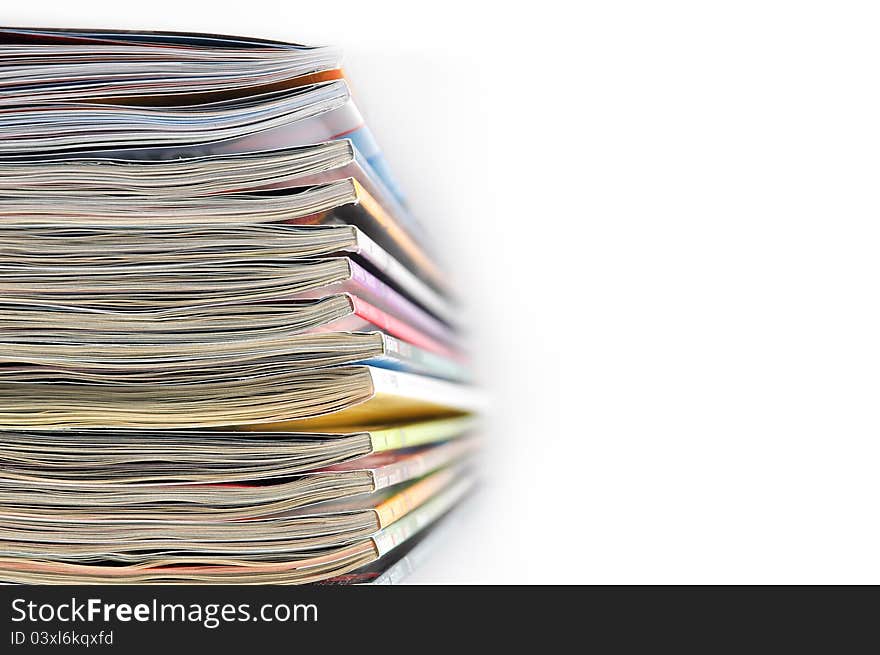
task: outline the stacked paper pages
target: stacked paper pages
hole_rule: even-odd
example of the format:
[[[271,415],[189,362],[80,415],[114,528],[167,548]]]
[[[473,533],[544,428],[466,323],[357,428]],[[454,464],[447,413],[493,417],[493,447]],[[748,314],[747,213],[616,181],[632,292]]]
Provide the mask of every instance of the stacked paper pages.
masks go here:
[[[0,583],[277,583],[390,581],[417,560],[418,543],[473,489],[479,399],[471,384],[455,306],[444,276],[351,97],[336,50],[242,38],[191,34],[4,29],[0,31],[0,569]]]

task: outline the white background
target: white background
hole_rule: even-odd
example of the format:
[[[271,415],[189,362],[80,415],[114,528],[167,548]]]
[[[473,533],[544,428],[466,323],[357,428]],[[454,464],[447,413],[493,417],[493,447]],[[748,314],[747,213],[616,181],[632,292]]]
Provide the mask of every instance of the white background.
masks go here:
[[[459,520],[459,530],[410,581],[418,582],[745,583],[879,583],[878,395],[880,384],[878,240],[880,149],[880,17],[871,2],[599,2],[482,3],[244,1],[42,2],[4,3],[5,24],[199,30],[341,45],[359,102],[420,217],[430,226],[467,302],[481,371],[493,400],[490,461],[484,494]]]

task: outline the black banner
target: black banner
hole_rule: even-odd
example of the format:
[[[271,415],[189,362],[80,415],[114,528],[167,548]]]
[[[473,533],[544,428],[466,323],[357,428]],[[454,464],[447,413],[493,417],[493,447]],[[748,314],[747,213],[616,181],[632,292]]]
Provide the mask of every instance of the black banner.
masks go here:
[[[600,639],[615,652],[628,652],[629,647],[665,644],[705,646],[722,643],[760,652],[799,641],[840,651],[847,641],[858,642],[859,629],[874,625],[880,594],[872,587],[495,587],[469,586],[331,587],[172,587],[168,586],[64,587],[9,586],[0,589],[3,632],[0,636],[0,653],[83,651],[127,653],[150,652],[162,655],[195,649],[200,653],[293,652],[312,649],[334,654],[345,648],[402,652],[451,648],[470,653],[474,636],[492,643],[514,643],[524,637],[577,652]]]

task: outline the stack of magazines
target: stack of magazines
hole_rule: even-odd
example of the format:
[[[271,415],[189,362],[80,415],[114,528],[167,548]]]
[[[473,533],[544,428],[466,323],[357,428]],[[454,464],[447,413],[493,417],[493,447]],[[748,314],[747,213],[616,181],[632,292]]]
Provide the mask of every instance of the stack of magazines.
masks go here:
[[[1,29],[0,39],[0,578],[7,583],[280,583],[389,581],[417,559],[414,549],[473,488],[480,396],[472,386],[455,305],[442,271],[351,97],[336,49],[212,35],[68,30]]]

